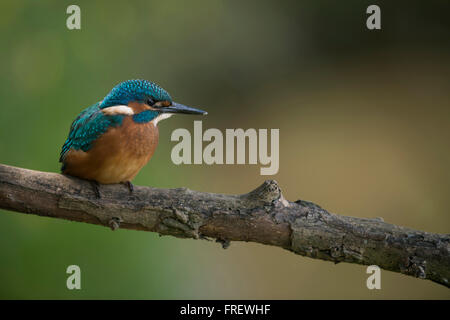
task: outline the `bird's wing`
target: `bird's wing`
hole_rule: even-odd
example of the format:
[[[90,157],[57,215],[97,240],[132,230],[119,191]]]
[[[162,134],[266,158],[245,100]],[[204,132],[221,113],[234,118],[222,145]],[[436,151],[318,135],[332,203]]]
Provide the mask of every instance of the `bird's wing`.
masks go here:
[[[119,115],[111,116],[104,115],[99,106],[99,102],[82,111],[74,121],[72,122],[69,134],[62,148],[59,161],[63,162],[66,155],[70,149],[88,151],[91,147],[93,142],[104,133],[107,131],[110,126],[119,126],[122,122],[123,116]]]

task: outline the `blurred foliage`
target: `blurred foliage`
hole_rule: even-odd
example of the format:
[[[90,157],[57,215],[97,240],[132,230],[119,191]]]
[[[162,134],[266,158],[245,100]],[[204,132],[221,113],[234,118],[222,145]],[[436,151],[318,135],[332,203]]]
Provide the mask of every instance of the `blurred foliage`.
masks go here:
[[[100,100],[118,82],[133,78],[144,78],[158,83],[168,90],[177,101],[207,110],[210,114],[203,119],[203,128],[280,128],[280,172],[274,177],[259,176],[259,165],[220,166],[190,165],[175,166],[170,159],[170,133],[177,127],[192,129],[194,117],[177,116],[160,124],[160,144],[154,157],[133,182],[158,187],[187,187],[198,190],[225,193],[246,193],[269,177],[278,180],[289,200],[305,199],[316,202],[333,212],[362,217],[384,216],[385,221],[431,232],[449,233],[450,135],[449,1],[345,1],[241,1],[234,0],[150,1],[78,1],[82,14],[82,30],[69,32],[66,27],[66,8],[72,1],[28,1],[6,0],[0,2],[0,97],[0,163],[40,170],[59,172],[58,155],[72,120],[84,108]],[[121,230],[114,232],[101,227],[1,211],[0,216],[0,298],[131,298],[135,299],[194,298],[376,298],[450,298],[448,289],[430,282],[382,271],[382,290],[370,291],[365,287],[366,275],[364,266],[323,262],[298,256],[278,248],[246,243],[233,243],[227,251],[212,242],[174,239],[145,232]],[[370,31],[365,28],[366,9],[369,4],[380,4],[382,12],[382,31]],[[66,266],[78,264],[82,271],[82,291],[66,290]]]

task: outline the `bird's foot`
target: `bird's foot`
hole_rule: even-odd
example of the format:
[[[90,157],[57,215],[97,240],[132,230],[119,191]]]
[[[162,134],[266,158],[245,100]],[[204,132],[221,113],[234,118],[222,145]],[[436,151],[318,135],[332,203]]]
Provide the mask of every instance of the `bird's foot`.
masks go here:
[[[130,194],[132,194],[134,190],[134,186],[133,185],[130,181],[127,181],[122,183],[127,186],[128,189]]]
[[[120,227],[120,224],[123,220],[121,218],[117,217],[112,217],[110,221],[109,220],[109,225],[111,229],[112,230],[114,231]]]
[[[230,245],[230,241],[229,240],[217,238],[216,241],[217,242],[221,244],[223,249],[227,249]]]
[[[97,181],[93,180],[92,180],[90,181],[97,199],[100,199],[101,198],[100,189],[99,191],[100,185]]]

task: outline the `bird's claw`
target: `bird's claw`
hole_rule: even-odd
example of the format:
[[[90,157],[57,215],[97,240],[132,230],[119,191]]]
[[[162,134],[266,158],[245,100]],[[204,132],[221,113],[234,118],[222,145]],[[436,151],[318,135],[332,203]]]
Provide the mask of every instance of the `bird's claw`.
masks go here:
[[[130,194],[132,194],[134,190],[134,185],[129,181],[128,181],[124,182],[124,183],[127,187],[129,191]]]
[[[117,230],[120,226],[120,224],[123,220],[121,218],[117,217],[112,217],[110,221],[109,220],[109,225],[112,231],[113,231]]]
[[[93,188],[93,190],[97,199],[100,199],[101,197],[101,196],[99,188],[100,186],[98,182],[93,180],[91,181],[90,181]]]
[[[227,249],[230,245],[230,241],[229,240],[217,238],[216,241],[217,242],[221,244],[223,249]]]

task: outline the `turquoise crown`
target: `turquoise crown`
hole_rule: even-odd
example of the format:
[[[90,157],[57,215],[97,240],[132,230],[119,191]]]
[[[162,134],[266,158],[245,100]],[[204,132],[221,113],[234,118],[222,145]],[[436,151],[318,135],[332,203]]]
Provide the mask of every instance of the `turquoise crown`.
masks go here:
[[[173,101],[169,93],[155,83],[145,80],[135,79],[137,80],[128,80],[121,83],[114,87],[108,95],[104,98],[99,107],[104,108],[117,105],[127,105],[130,101],[146,102],[152,100],[152,104],[157,101]]]

